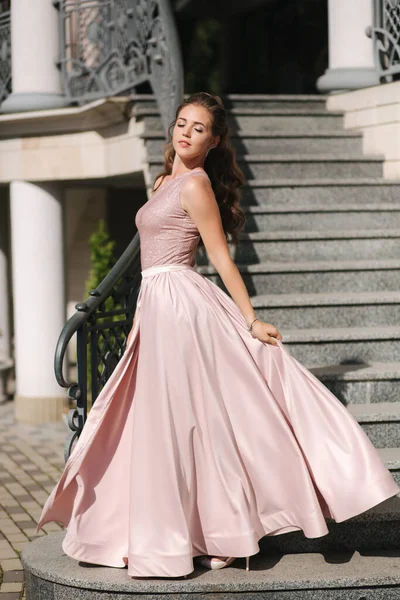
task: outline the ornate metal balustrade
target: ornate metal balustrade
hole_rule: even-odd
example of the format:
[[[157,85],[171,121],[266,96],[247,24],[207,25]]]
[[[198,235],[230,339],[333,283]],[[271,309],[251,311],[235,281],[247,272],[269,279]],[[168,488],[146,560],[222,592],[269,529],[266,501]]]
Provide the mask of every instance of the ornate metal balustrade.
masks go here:
[[[94,402],[124,353],[127,335],[131,329],[141,280],[139,239],[137,233],[129,246],[99,286],[90,292],[89,298],[83,303],[76,305],[77,311],[68,321],[61,332],[56,349],[54,367],[57,380],[60,386],[67,388],[69,398],[76,401],[76,406],[69,411],[68,424],[71,431],[66,441],[64,455],[67,460],[87,418],[88,400]],[[77,355],[77,382],[68,382],[64,377],[64,363],[69,342],[76,333]]]
[[[60,12],[62,37],[62,57],[60,63],[65,93],[71,102],[84,103],[100,97],[121,95],[134,91],[135,87],[145,82],[149,82],[157,99],[161,112],[165,131],[183,97],[183,74],[179,43],[172,11],[168,0],[58,0],[53,2]]]
[[[374,46],[375,60],[379,78],[381,82],[389,82],[399,78],[400,74],[400,0],[374,0],[374,25],[367,31],[367,35],[372,38]]]
[[[4,1],[0,3],[0,105],[11,91],[11,34],[10,17],[9,2]]]

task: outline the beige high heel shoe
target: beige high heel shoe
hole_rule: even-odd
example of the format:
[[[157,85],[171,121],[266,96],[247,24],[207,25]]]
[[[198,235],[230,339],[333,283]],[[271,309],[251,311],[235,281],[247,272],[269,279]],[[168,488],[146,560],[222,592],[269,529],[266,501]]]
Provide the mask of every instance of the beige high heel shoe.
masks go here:
[[[199,556],[195,557],[196,561],[203,566],[212,570],[219,569],[229,566],[237,557],[229,557],[225,560],[221,560],[215,557],[211,557],[207,555],[202,555],[204,556]],[[249,555],[246,559],[246,571],[250,571],[249,565],[250,559]]]

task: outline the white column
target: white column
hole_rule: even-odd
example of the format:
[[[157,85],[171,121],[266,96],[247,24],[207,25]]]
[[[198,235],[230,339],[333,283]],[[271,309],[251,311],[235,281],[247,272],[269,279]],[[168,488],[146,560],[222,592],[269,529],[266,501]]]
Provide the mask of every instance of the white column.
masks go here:
[[[59,14],[51,0],[12,0],[11,5],[12,80],[12,94],[2,103],[1,112],[14,112],[55,108],[65,106],[66,102],[62,93],[60,73],[56,66],[60,56]]]
[[[373,23],[373,0],[328,0],[329,57],[329,67],[324,74],[317,80],[317,86],[320,91],[325,92],[337,90],[356,89],[367,87],[379,84],[374,64],[373,49],[373,41],[366,35],[366,31]]]
[[[8,195],[5,188],[0,190],[0,402],[5,398],[5,382],[9,366],[11,366],[10,357],[10,334],[9,321],[10,317],[9,310],[9,296],[8,273]]]
[[[10,186],[12,257],[12,278],[13,282],[16,377],[15,415],[17,420],[29,423],[38,423],[60,419],[66,393],[56,382],[53,367],[56,343],[65,321],[64,268],[63,245],[63,212],[62,191],[56,184],[45,184],[39,185],[21,181],[13,181]]]

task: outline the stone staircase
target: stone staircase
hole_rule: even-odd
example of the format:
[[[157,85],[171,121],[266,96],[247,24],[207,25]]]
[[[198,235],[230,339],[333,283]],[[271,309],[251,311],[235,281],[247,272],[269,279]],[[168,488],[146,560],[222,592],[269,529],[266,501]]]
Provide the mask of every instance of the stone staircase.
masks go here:
[[[400,485],[400,182],[383,180],[382,157],[362,155],[362,134],[344,130],[342,114],[326,112],[324,98],[319,96],[248,96],[230,95],[225,98],[237,159],[247,179],[242,201],[247,220],[246,229],[239,246],[233,254],[259,316],[278,326],[292,355],[308,367],[348,408],[366,432]],[[311,540],[299,532],[264,537],[260,544],[262,553],[279,552],[293,554],[334,551],[396,551],[400,544],[400,498],[396,497],[340,525],[327,519],[330,535]],[[135,105],[137,119],[143,121],[151,180],[161,170],[164,139],[158,110],[150,96]],[[198,271],[225,289],[203,250],[197,257]],[[376,595],[353,596],[372,599]]]

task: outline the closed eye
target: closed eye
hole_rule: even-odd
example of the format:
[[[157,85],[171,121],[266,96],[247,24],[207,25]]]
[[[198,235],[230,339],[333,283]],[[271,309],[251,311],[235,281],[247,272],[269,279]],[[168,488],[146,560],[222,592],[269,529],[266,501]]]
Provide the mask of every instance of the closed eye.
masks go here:
[[[202,133],[203,131],[204,130],[195,128],[196,131]],[[182,127],[185,125],[181,123],[182,124],[177,124],[178,127]]]

